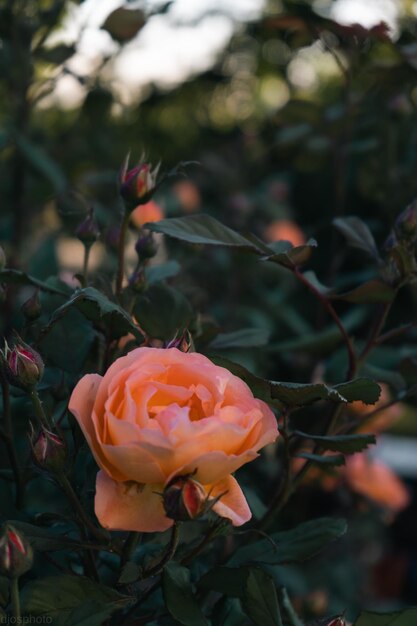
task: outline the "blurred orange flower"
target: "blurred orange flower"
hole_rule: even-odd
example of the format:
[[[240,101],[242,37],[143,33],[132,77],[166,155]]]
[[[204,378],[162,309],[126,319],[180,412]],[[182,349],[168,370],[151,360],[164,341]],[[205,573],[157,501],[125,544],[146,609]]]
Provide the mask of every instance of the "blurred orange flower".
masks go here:
[[[271,223],[266,229],[264,233],[265,240],[270,243],[280,240],[286,240],[293,244],[293,246],[299,246],[305,244],[306,239],[302,230],[294,221],[286,219],[278,219]]]
[[[344,475],[347,483],[352,490],[367,497],[376,503],[394,512],[398,512],[407,507],[410,501],[410,496],[406,487],[400,478],[387,466],[383,462],[376,460],[372,460],[367,454],[356,454],[347,459]]]
[[[147,203],[136,207],[131,214],[131,218],[135,226],[139,228],[148,222],[157,222],[165,218],[165,214],[163,208],[158,204],[152,200]]]
[[[178,182],[174,185],[172,189],[174,193],[177,197],[182,209],[183,209],[184,213],[192,213],[196,212],[199,208],[201,204],[201,198],[199,190],[193,182],[189,180],[183,180]]]
[[[382,432],[390,428],[399,418],[403,410],[403,406],[400,402],[381,410],[379,409],[390,402],[391,396],[387,383],[379,383],[381,390],[381,394],[379,399],[375,404],[371,405],[358,401],[351,403],[348,408],[349,412],[357,417],[364,417],[377,410],[378,412],[371,418],[366,420],[356,428],[356,433],[370,433],[368,432],[378,433]]]

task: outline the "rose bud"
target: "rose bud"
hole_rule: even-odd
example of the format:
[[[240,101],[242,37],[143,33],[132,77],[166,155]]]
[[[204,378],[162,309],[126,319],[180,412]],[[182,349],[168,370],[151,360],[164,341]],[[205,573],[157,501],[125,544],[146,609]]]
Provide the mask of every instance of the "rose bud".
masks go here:
[[[27,321],[31,321],[35,320],[40,316],[41,312],[41,304],[39,295],[39,291],[40,290],[36,289],[31,297],[23,303],[21,309]]]
[[[57,435],[43,428],[39,434],[32,433],[31,445],[34,463],[42,469],[57,471],[62,469],[66,460],[66,446],[64,440]]]
[[[138,256],[141,261],[154,257],[157,251],[157,248],[151,233],[145,235],[140,235],[137,240],[135,245],[135,249]]]
[[[164,348],[176,348],[183,352],[188,352],[192,351],[193,345],[192,335],[187,328],[183,333],[178,336],[178,332],[175,337],[164,345]]]
[[[28,391],[32,390],[42,378],[44,370],[44,364],[38,352],[17,337],[15,346],[11,349],[6,342],[3,352],[0,353],[5,374],[10,384]]]
[[[167,517],[179,521],[186,521],[196,519],[205,513],[210,508],[207,495],[202,485],[196,481],[188,477],[179,477],[170,482],[165,489],[163,495],[163,504]]]
[[[78,238],[84,245],[89,246],[96,242],[100,235],[100,232],[98,224],[95,218],[93,209],[91,209],[87,217],[81,222],[77,228],[75,233]]]
[[[413,201],[397,218],[395,224],[395,230],[397,235],[400,239],[404,239],[408,240],[415,241],[417,237],[417,201]]]
[[[332,618],[327,624],[327,626],[346,626],[346,624],[345,620],[343,616],[337,616],[339,617]]]
[[[142,293],[146,288],[146,278],[144,273],[141,269],[133,273],[129,278],[128,282],[129,286],[134,292],[138,293]]]
[[[137,205],[146,203],[152,198],[157,186],[157,178],[159,165],[152,170],[151,164],[143,162],[128,170],[129,154],[122,168],[120,176],[120,194],[128,205],[129,210],[133,210]]]
[[[29,543],[23,535],[12,526],[8,524],[2,528],[0,538],[0,573],[10,578],[17,578],[26,572],[31,568],[33,561],[33,552]]]

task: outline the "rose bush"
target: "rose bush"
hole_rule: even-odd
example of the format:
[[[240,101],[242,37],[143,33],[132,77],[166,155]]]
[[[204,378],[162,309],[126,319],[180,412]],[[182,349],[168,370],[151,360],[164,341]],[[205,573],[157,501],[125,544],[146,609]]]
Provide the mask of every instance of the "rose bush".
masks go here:
[[[96,483],[95,512],[101,524],[110,529],[145,531],[163,531],[174,523],[165,515],[161,494],[165,486],[175,477],[190,474],[203,485],[209,498],[222,497],[212,506],[217,514],[228,519],[237,527],[252,517],[246,500],[232,473],[256,457],[259,449],[276,439],[278,433],[276,419],[267,405],[254,397],[246,384],[227,370],[214,364],[206,357],[197,353],[183,353],[177,349],[137,348],[114,362],[105,375],[88,374],[79,381],[71,396],[69,408],[78,421],[100,469]]]

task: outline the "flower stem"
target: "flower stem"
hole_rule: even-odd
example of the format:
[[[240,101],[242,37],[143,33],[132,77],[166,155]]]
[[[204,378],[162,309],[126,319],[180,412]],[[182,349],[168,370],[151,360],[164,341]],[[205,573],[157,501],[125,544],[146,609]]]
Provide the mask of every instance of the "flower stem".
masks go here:
[[[24,489],[21,471],[17,453],[15,448],[13,431],[11,417],[10,394],[9,385],[3,374],[1,372],[0,377],[2,390],[3,404],[3,423],[4,427],[1,434],[6,447],[14,477],[16,492],[15,500],[16,504],[16,508],[20,509],[22,507],[23,495],[23,489]]]
[[[175,554],[179,541],[179,523],[175,522],[172,528],[171,538],[169,543],[164,553],[159,561],[155,565],[144,572],[143,578],[155,576],[161,572],[166,564],[172,559]]]
[[[221,518],[217,523],[213,524],[213,525],[209,530],[198,545],[188,554],[184,556],[181,560],[181,564],[185,566],[190,565],[195,558],[205,549],[216,536],[218,528],[222,522]]]
[[[118,263],[116,285],[116,296],[120,297],[123,282],[124,270],[125,246],[126,242],[126,238],[130,216],[131,215],[124,210],[123,218],[120,232],[118,248]]]
[[[88,284],[88,266],[90,255],[91,248],[91,244],[84,244],[84,253],[83,270],[82,272],[83,276],[83,280],[84,286],[85,288]]]
[[[17,618],[16,619],[16,623],[20,623],[21,614],[19,592],[18,579],[19,578],[15,577],[10,579],[10,589],[11,605],[13,617]]]
[[[96,527],[85,511],[66,475],[61,471],[56,477],[57,481],[66,495],[74,509],[80,520],[98,541],[108,541],[108,536],[106,532]]]
[[[40,399],[37,390],[34,388],[30,393],[30,397],[34,408],[37,419],[41,428],[45,428],[51,431],[53,430],[53,425],[51,421],[44,411],[41,400]]]

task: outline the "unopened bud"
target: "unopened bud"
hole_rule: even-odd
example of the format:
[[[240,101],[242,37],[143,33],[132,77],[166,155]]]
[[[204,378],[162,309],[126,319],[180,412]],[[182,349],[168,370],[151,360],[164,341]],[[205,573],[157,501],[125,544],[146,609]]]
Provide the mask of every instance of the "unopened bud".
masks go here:
[[[189,330],[187,329],[181,334],[177,335],[171,340],[167,342],[164,346],[164,348],[176,348],[182,352],[189,352],[193,350],[193,343],[192,336]]]
[[[188,476],[179,477],[170,482],[165,489],[163,495],[163,504],[167,517],[179,521],[186,521],[195,519],[203,515],[211,506],[203,486],[199,483]]]
[[[157,186],[157,178],[159,165],[153,169],[151,164],[144,162],[140,163],[132,169],[128,169],[129,156],[127,157],[120,173],[120,194],[128,205],[128,209],[132,210],[140,204],[145,204],[152,198]]]
[[[37,319],[41,313],[41,304],[39,294],[39,290],[37,289],[30,298],[23,303],[21,309],[25,317],[28,321],[32,321]]]
[[[141,261],[154,257],[157,251],[157,248],[153,237],[151,233],[139,236],[136,242],[135,249],[138,256]]]
[[[134,292],[138,293],[142,293],[146,288],[147,283],[146,282],[146,278],[143,270],[139,270],[134,272],[129,278],[128,282],[129,286]]]
[[[33,552],[29,543],[22,533],[17,530],[12,526],[8,524],[2,528],[0,536],[0,574],[4,575],[10,578],[17,578],[26,572],[31,568],[33,561]]]
[[[42,469],[57,471],[63,469],[66,459],[66,444],[59,436],[43,428],[42,430],[38,435],[33,434],[31,444],[34,462]]]
[[[13,348],[10,348],[6,342],[4,350],[0,353],[4,372],[10,384],[28,391],[33,389],[42,378],[44,370],[44,365],[41,357],[33,348],[26,344],[18,337]]]
[[[95,218],[93,209],[91,209],[87,217],[81,222],[77,228],[75,233],[79,240],[87,246],[91,246],[100,236],[100,232],[98,224]]]
[[[339,617],[332,618],[331,621],[328,622],[326,626],[346,626],[346,624],[345,620],[343,616],[337,616]]]
[[[403,239],[415,241],[417,238],[417,201],[413,201],[397,218],[395,224],[395,230],[397,235],[399,239]]]

